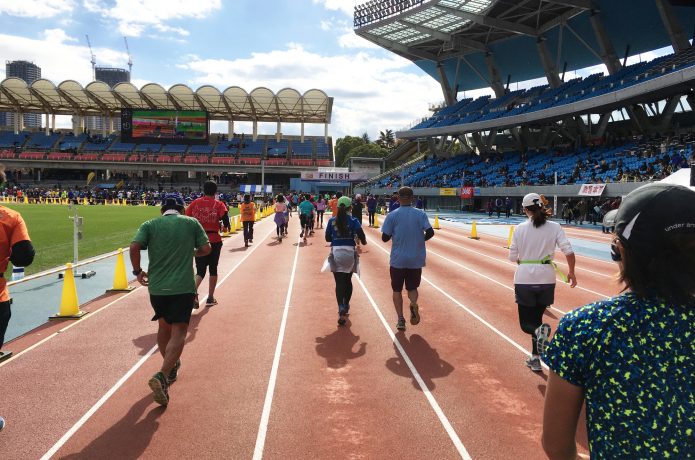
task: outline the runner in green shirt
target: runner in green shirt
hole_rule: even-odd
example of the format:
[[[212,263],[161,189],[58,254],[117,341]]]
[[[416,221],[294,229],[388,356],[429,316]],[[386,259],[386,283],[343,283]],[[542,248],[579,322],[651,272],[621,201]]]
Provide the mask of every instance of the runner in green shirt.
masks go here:
[[[143,286],[148,286],[151,304],[155,312],[153,320],[158,320],[159,326],[157,337],[159,350],[164,358],[161,369],[148,381],[153,393],[154,400],[163,406],[169,403],[168,386],[176,380],[194,301],[196,289],[193,268],[193,257],[201,257],[210,253],[211,247],[206,234],[197,219],[183,215],[185,203],[181,197],[175,194],[169,194],[164,197],[161,210],[163,216],[147,221],[141,225],[130,246],[130,256],[134,274]],[[148,273],[141,269],[139,252],[147,248],[149,261]]]

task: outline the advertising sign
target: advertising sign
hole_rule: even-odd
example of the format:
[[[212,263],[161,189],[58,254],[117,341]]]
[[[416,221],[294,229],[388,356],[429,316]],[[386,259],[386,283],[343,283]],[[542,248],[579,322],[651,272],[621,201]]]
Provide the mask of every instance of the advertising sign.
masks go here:
[[[606,184],[582,184],[579,191],[578,196],[593,196],[597,197],[602,195],[606,187]]]
[[[474,194],[474,187],[468,186],[461,188],[461,198],[464,199],[468,199],[473,198]]]
[[[456,196],[456,189],[454,188],[440,188],[439,191],[440,196]]]

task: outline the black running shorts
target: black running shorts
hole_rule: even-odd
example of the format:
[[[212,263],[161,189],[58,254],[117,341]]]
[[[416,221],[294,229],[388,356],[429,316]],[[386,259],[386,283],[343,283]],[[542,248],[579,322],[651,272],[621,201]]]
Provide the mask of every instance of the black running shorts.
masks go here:
[[[189,323],[194,303],[195,294],[190,294],[162,295],[150,295],[151,304],[155,312],[152,321],[163,318],[167,324],[179,323]]]
[[[223,243],[221,242],[211,243],[211,252],[205,256],[195,258],[196,274],[202,278],[204,278],[206,273],[206,268],[209,267],[211,277],[212,276],[217,276],[217,271],[221,250]]]
[[[415,290],[420,286],[422,270],[421,268],[417,269],[399,268],[390,267],[391,284],[393,292],[401,292],[405,283],[406,291],[411,291]]]
[[[538,306],[546,307],[552,305],[554,302],[554,298],[555,284],[541,284],[537,285],[523,284],[515,284],[515,297],[517,305],[533,307]]]

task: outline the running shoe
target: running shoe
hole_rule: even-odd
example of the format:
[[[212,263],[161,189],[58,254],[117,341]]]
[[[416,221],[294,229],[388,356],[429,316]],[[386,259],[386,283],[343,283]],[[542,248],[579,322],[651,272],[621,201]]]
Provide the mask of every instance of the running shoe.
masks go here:
[[[541,372],[542,368],[541,364],[540,357],[536,355],[532,355],[526,360],[526,364],[532,371],[537,372]]]
[[[396,325],[397,330],[401,331],[405,331],[406,329],[406,327],[405,318],[402,317],[398,319],[397,326]]]
[[[302,230],[300,234],[300,238],[302,238],[304,235],[304,230]]]
[[[248,241],[245,241],[245,247],[248,247],[249,244]]]
[[[176,381],[177,377],[178,371],[181,365],[181,362],[179,358],[175,364],[174,368],[171,370],[167,378],[167,384],[170,385]]]
[[[166,406],[169,403],[168,386],[166,378],[162,372],[157,372],[149,381],[149,386],[152,391],[154,401],[162,406]]]
[[[0,430],[1,432],[4,428],[6,424],[5,419],[2,417],[0,417]]]
[[[199,302],[199,298],[197,294],[194,296],[193,303],[193,309],[198,309],[200,305]]]
[[[551,329],[550,325],[544,323],[536,329],[535,332],[537,339],[537,347],[539,355],[543,355],[549,343]]]
[[[338,323],[339,326],[342,326],[346,324],[346,317],[344,315],[340,315],[342,316],[339,316]]]
[[[416,325],[420,322],[419,307],[416,303],[411,303],[410,306],[411,317],[410,318],[410,322],[412,325]]]
[[[215,298],[211,297],[208,297],[206,301],[206,307],[211,307],[218,304],[218,302]]]
[[[314,231],[312,230],[311,229],[309,234],[312,235],[314,234]]]

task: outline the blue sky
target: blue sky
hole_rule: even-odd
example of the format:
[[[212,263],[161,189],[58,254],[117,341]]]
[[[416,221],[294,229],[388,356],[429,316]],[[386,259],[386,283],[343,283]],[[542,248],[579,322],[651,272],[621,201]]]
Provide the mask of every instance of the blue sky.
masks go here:
[[[0,59],[5,60],[27,59],[42,67],[42,76],[56,83],[73,78],[84,85],[91,81],[90,56],[85,37],[89,34],[98,65],[128,68],[123,36],[127,36],[134,63],[132,81],[138,88],[152,81],[167,87],[182,82],[194,89],[210,83],[222,90],[230,86],[240,86],[249,92],[257,87],[266,87],[276,92],[287,87],[303,92],[313,88],[321,89],[334,98],[333,117],[328,133],[335,138],[367,132],[374,140],[383,129],[401,130],[427,114],[429,106],[441,102],[443,98],[439,84],[413,64],[358,37],[352,30],[352,12],[357,0],[0,0]],[[604,70],[603,65],[569,74],[568,78]],[[276,124],[259,125],[259,134],[275,134]],[[286,124],[281,128],[284,134],[299,134],[299,125]],[[323,135],[323,126],[307,125],[305,134]],[[226,122],[212,122],[212,132],[227,132]],[[252,128],[249,123],[236,123],[234,131],[250,133]],[[645,60],[670,51],[671,47],[641,56]],[[69,127],[69,116],[58,119],[59,127]],[[491,92],[486,90],[466,93],[467,98]],[[519,87],[538,85],[544,81],[533,81]],[[0,79],[4,77],[4,66],[0,71]],[[633,56],[628,62],[641,59]]]
[[[127,36],[134,64],[132,82],[139,87],[153,81],[166,87],[182,82],[195,89],[205,84],[212,84],[222,90],[229,86],[239,86],[249,91],[262,86],[275,91],[288,87],[304,92],[315,87],[334,97],[333,120],[328,133],[335,138],[367,132],[373,139],[384,129],[398,130],[427,114],[428,106],[443,99],[438,83],[411,63],[356,36],[352,29],[353,0],[143,0],[0,0],[0,57],[4,60],[27,59],[42,67],[42,76],[56,83],[70,78],[86,85],[91,79],[90,57],[84,34],[89,34],[98,66],[128,67],[123,37]],[[323,135],[323,126],[307,126],[306,134]],[[298,134],[299,126],[283,125],[284,134]],[[226,132],[226,122],[212,125],[213,132]],[[261,133],[275,133],[275,124],[258,128]],[[250,132],[252,127],[239,123],[234,130]],[[64,119],[58,122],[67,127],[69,120]]]

